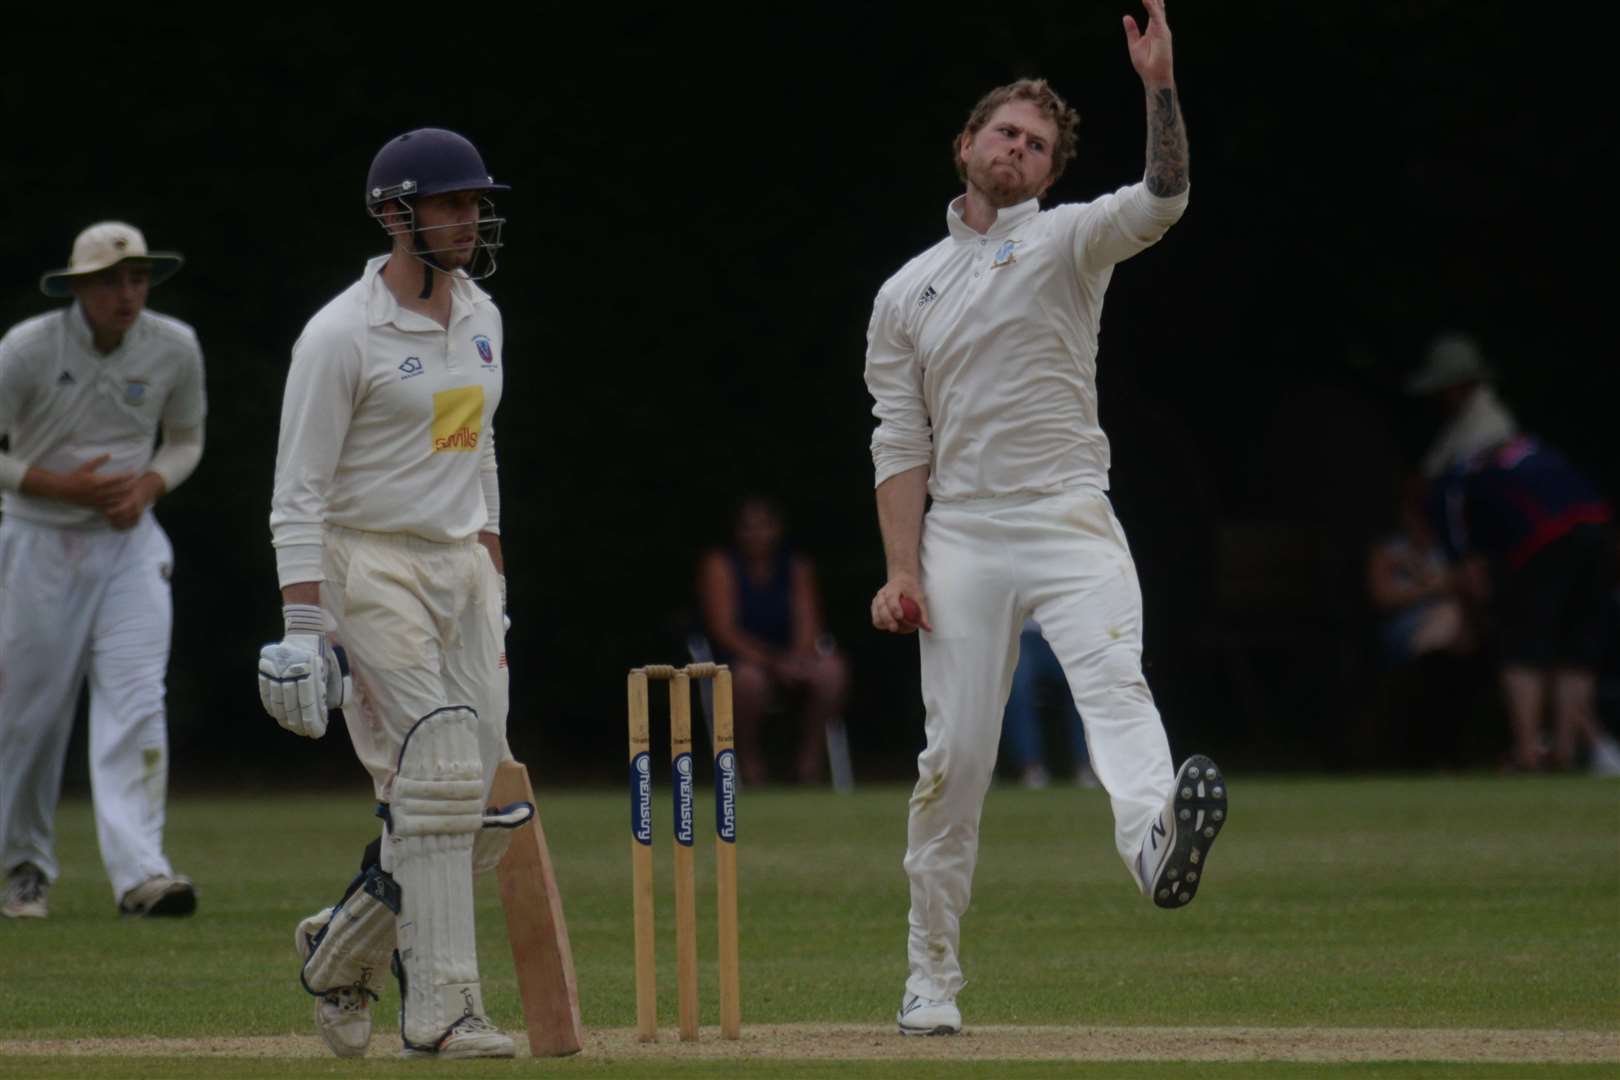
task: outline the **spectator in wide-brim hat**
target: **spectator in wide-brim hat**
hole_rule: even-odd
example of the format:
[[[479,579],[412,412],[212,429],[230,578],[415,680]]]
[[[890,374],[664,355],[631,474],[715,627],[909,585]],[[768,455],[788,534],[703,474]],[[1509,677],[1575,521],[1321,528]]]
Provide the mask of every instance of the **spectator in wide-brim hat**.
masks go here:
[[[1422,462],[1422,474],[1432,480],[1468,457],[1506,441],[1517,433],[1518,425],[1509,410],[1500,402],[1491,385],[1494,376],[1475,340],[1464,335],[1449,332],[1435,339],[1429,347],[1423,365],[1405,381],[1407,394],[1426,397],[1434,402],[1444,417],[1443,425]]]

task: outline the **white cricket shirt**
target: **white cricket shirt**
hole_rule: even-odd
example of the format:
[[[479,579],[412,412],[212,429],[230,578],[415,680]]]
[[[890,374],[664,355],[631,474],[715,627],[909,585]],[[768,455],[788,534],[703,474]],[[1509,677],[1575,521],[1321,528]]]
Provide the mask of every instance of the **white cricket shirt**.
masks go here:
[[[442,543],[472,537],[490,521],[480,473],[496,471],[493,418],[502,393],[503,332],[499,311],[488,295],[464,277],[451,279],[452,305],[448,328],[400,306],[379,273],[389,256],[371,258],[360,280],[315,314],[294,346],[284,397],[270,521],[280,584],[324,580],[321,553],[323,524],[379,533],[403,533]]]
[[[202,425],[206,410],[202,354],[194,329],[180,320],[143,310],[118,347],[105,356],[94,348],[92,331],[79,304],[19,322],[0,341],[0,432],[9,439],[8,461],[0,462],[1,514],[45,525],[70,528],[112,528],[99,511],[58,500],[26,495],[17,489],[28,466],[66,473],[103,454],[110,456],[98,473],[144,473],[151,464],[159,427],[194,428]]]
[[[947,208],[948,237],[909,262],[880,289],[869,327],[865,376],[879,422],[871,441],[876,483],[920,465],[930,465],[929,493],[935,500],[948,501],[1025,492],[1048,493],[1086,484],[1106,491],[1110,447],[1097,418],[1096,361],[1103,296],[1116,263],[1154,244],[1186,209],[1188,194],[1158,199],[1139,182],[1089,203],[1060,205],[1042,212],[1036,199],[1002,210],[989,232],[980,235],[960,219],[961,196]]]

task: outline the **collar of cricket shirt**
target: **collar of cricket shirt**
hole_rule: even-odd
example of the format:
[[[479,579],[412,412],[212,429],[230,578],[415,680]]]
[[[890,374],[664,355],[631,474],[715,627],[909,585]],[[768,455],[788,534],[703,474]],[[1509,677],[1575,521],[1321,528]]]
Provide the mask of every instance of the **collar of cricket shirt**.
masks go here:
[[[951,235],[958,240],[983,240],[1003,238],[1038,214],[1040,207],[1038,198],[1032,198],[1014,206],[1002,208],[998,213],[995,223],[985,233],[980,234],[965,223],[961,216],[961,208],[965,201],[966,195],[958,196],[949,203],[947,209],[947,224]]]
[[[390,256],[386,254],[368,259],[362,278],[366,288],[367,324],[373,327],[392,324],[409,331],[432,330],[441,332],[447,329],[426,316],[401,306],[380,275]],[[471,314],[478,305],[489,300],[489,295],[469,279],[453,275],[449,280],[452,293],[451,327]]]
[[[93,333],[81,304],[76,299],[64,312],[65,328],[68,339],[82,352],[101,361],[109,360],[127,345],[134,343],[143,332],[145,327],[145,318],[138,317],[111,353],[103,354],[95,346]],[[144,307],[140,315],[145,315]]]

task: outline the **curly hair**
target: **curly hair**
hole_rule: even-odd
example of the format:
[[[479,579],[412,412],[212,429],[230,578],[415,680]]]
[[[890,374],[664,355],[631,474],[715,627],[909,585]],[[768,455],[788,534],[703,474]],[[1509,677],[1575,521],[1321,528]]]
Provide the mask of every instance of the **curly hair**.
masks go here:
[[[998,108],[1012,101],[1027,101],[1033,103],[1054,126],[1057,132],[1055,145],[1052,149],[1052,169],[1050,179],[1056,181],[1076,154],[1080,113],[1068,105],[1045,80],[1024,78],[989,91],[974,106],[963,129],[952,142],[952,159],[959,177],[966,181],[966,171],[960,155],[962,137],[975,135],[987,124]]]

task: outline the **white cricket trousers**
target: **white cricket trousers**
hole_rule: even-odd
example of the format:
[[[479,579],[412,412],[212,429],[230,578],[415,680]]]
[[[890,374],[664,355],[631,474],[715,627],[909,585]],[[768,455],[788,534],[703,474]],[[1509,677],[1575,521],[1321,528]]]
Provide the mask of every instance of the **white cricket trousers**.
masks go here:
[[[30,861],[54,882],[61,869],[54,850],[54,823],[66,754],[81,688],[89,682],[89,768],[100,853],[116,899],[152,875],[173,873],[162,849],[168,761],[164,686],[173,626],[170,575],[174,556],[169,539],[149,512],[127,531],[55,528],[12,518],[0,521],[0,872]]]
[[[509,686],[498,575],[487,551],[474,539],[444,544],[404,534],[370,533],[329,526],[325,527],[323,603],[335,623],[336,639],[349,656],[356,696],[342,710],[354,749],[373,779],[378,800],[388,802],[401,747],[412,726],[425,715],[448,706],[472,707],[478,715],[478,738],[487,794],[498,764],[510,757],[506,737]]]
[[[1141,670],[1142,603],[1133,561],[1106,494],[1089,486],[1053,495],[1025,495],[934,504],[925,518],[921,546],[922,581],[934,630],[920,635],[921,682],[926,714],[926,747],[918,757],[918,781],[911,799],[905,865],[910,884],[907,990],[929,999],[953,999],[964,984],[959,958],[959,920],[969,905],[983,801],[991,781],[1023,623],[1033,614],[1060,661],[1084,724],[1091,763],[1112,804],[1117,852],[1129,867],[1173,786],[1174,772],[1163,724]]]

